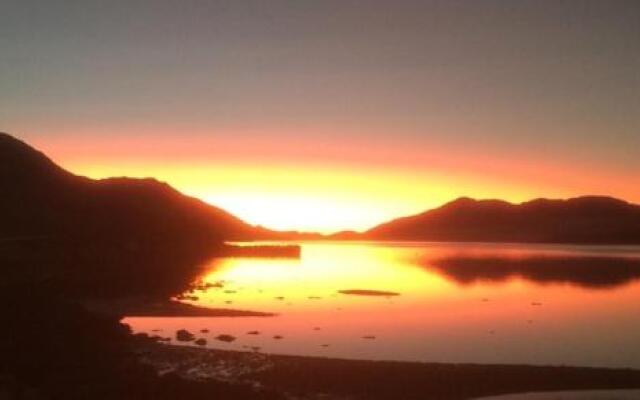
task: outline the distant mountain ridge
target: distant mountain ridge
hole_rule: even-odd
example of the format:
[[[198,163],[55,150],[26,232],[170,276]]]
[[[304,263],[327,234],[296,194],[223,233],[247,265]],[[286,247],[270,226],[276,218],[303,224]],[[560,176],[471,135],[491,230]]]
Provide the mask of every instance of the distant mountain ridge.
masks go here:
[[[519,204],[514,204],[500,200],[479,200],[463,197],[446,204],[441,207],[412,216],[400,218],[379,225],[363,233],[361,238],[379,240],[397,240],[507,242],[546,243],[615,244],[640,244],[640,206],[610,197],[602,196],[584,196],[562,200],[537,199]]]
[[[454,241],[621,244],[640,244],[640,206],[607,196],[586,196],[563,200],[535,199],[518,205],[499,200],[476,200],[464,197],[420,214],[396,219],[379,225],[363,233],[346,231],[326,236],[314,233],[280,232],[248,224],[227,212],[197,199],[182,194],[167,184],[154,179],[114,178],[95,180],[72,174],[54,163],[47,156],[8,134],[0,133],[0,241],[12,238],[50,236],[109,242],[114,241],[134,246],[141,244],[155,246],[171,243],[220,243],[225,240],[296,239]]]

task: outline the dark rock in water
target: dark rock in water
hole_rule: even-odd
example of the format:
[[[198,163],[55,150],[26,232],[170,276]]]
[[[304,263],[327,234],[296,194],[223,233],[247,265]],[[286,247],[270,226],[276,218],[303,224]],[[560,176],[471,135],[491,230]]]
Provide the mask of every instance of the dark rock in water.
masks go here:
[[[248,335],[258,335],[261,333],[258,331],[254,331],[256,330],[247,332]]]
[[[178,341],[185,342],[194,341],[195,337],[192,333],[184,329],[181,329],[176,332],[176,338]]]
[[[283,300],[286,298],[282,296],[279,296],[274,298],[277,300]]]
[[[363,289],[349,289],[347,290],[339,290],[338,292],[342,294],[352,295],[367,296],[399,296],[400,293],[388,291],[373,290]]]
[[[210,332],[209,329],[201,329],[200,332],[203,333],[208,333]]]
[[[322,329],[319,327],[314,327],[313,330],[315,331],[319,331]]]
[[[272,337],[274,338],[272,339],[279,340],[283,339],[283,336],[280,335],[276,335]]]
[[[194,343],[199,346],[205,346],[207,344],[207,340],[203,338],[196,339]]]
[[[364,335],[366,336],[362,336],[363,339],[372,340],[376,339],[376,336],[370,335]]]
[[[321,344],[320,346],[325,348],[331,346],[328,344]]]
[[[218,335],[215,339],[219,341],[228,342],[232,342],[236,340],[236,337],[226,334],[220,334],[222,335]]]

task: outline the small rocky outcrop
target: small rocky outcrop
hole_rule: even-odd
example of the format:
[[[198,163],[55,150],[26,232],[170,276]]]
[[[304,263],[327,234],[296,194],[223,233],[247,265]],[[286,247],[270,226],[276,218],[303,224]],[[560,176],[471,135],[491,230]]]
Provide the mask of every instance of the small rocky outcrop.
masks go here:
[[[185,342],[189,342],[195,340],[195,336],[190,332],[184,329],[181,329],[176,332],[176,340],[178,341]]]
[[[226,334],[220,334],[222,335],[218,335],[215,339],[220,341],[227,342],[232,342],[236,340],[236,337]]]

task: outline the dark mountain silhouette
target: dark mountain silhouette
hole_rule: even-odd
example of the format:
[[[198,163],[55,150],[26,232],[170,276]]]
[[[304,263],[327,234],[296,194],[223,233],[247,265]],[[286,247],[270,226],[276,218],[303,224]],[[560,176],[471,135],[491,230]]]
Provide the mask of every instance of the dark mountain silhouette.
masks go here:
[[[227,212],[180,193],[166,184],[153,179],[114,178],[94,180],[72,174],[59,167],[43,154],[7,134],[0,134],[0,186],[3,194],[0,198],[0,238],[48,236],[61,236],[108,240],[128,241],[133,245],[139,242],[163,241],[168,238],[174,241],[209,241],[239,239],[252,239],[264,235],[267,231],[250,226]]]
[[[367,239],[392,240],[460,241],[507,242],[550,243],[617,244],[640,244],[640,206],[610,197],[598,196],[585,196],[563,200],[538,199],[519,204],[514,204],[498,200],[475,200],[468,198],[460,198],[441,207],[418,215],[396,219],[373,228],[361,236]]]
[[[45,237],[72,239],[81,242],[116,242],[129,247],[144,246],[199,246],[220,243],[225,240],[280,239],[345,239],[523,242],[550,243],[610,243],[625,244],[640,243],[640,206],[609,197],[587,196],[564,200],[536,199],[519,205],[497,200],[478,200],[460,198],[441,207],[418,215],[401,218],[382,224],[362,234],[347,231],[328,236],[311,233],[273,231],[247,224],[225,211],[194,198],[183,195],[168,185],[153,179],[112,178],[96,180],[74,175],[58,166],[43,154],[10,135],[0,133],[0,186],[3,194],[0,198],[0,240]]]
[[[182,292],[192,281],[200,266],[210,257],[228,252],[222,241],[258,239],[276,234],[264,229],[250,226],[227,212],[180,193],[164,183],[151,179],[114,178],[99,180],[73,175],[58,166],[43,154],[9,135],[0,133],[0,256],[3,261],[0,267],[0,279],[6,282],[45,284],[69,295],[108,297],[124,295],[149,295],[161,298]]]

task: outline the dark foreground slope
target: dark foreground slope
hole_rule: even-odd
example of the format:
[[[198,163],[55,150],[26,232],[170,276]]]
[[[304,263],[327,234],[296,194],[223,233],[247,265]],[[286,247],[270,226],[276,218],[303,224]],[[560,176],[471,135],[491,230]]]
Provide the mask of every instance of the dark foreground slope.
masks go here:
[[[212,381],[192,382],[173,375],[161,377],[140,363],[131,350],[140,339],[131,335],[127,327],[119,322],[123,315],[89,312],[84,306],[90,297],[110,301],[135,297],[155,304],[183,291],[192,281],[203,261],[223,250],[223,240],[253,238],[259,231],[223,211],[182,195],[168,186],[156,181],[119,178],[96,181],[70,174],[59,167],[41,153],[9,135],[0,134],[0,300],[0,399],[114,399],[271,399],[280,397],[245,386]]]
[[[272,391],[255,389],[245,384],[205,380],[197,382],[184,379],[173,373],[159,377],[153,369],[138,362],[139,355],[135,351],[139,343],[149,343],[147,338],[131,335],[128,327],[119,322],[120,317],[89,313],[75,301],[39,285],[15,286],[8,287],[0,280],[0,315],[4,321],[0,333],[0,400],[144,400],[215,399],[254,400],[283,399]]]
[[[609,197],[593,196],[586,196],[564,200],[537,199],[520,204],[514,204],[498,200],[475,200],[467,198],[460,198],[441,207],[418,215],[398,219],[379,225],[361,235],[367,239],[395,240],[458,241],[549,243],[618,244],[640,244],[640,206]]]
[[[44,282],[69,296],[157,295],[162,297],[181,292],[205,259],[223,251],[223,240],[256,239],[270,232],[249,225],[225,211],[180,193],[168,185],[152,179],[118,178],[95,180],[71,174],[58,166],[43,154],[9,135],[0,133],[0,254],[2,261],[0,276],[5,281]]]

